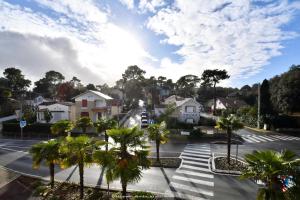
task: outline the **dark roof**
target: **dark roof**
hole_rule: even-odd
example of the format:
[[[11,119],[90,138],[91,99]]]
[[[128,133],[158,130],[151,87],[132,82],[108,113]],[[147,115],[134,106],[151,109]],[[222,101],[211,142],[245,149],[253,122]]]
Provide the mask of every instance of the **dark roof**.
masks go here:
[[[244,106],[248,105],[242,100],[230,98],[223,98],[219,97],[221,98],[216,98],[218,99],[228,108],[239,108],[243,106]]]

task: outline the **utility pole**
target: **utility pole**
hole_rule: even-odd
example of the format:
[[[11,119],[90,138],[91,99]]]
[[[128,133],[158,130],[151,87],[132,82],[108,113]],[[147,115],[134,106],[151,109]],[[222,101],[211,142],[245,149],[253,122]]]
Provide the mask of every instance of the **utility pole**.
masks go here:
[[[257,97],[258,101],[258,105],[257,118],[257,128],[260,129],[260,113],[261,101],[261,97],[259,96],[261,96],[260,92],[261,94],[260,89],[260,83],[258,83],[258,99]]]

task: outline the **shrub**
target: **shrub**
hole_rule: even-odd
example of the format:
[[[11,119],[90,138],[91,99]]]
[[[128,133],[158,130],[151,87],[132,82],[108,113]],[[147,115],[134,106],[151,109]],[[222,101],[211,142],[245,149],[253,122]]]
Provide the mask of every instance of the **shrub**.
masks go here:
[[[131,193],[132,199],[133,200],[155,200],[156,198],[157,197],[153,194],[149,192],[139,191],[135,192],[133,192]]]
[[[200,128],[196,128],[198,129],[193,129],[190,133],[190,135],[188,137],[191,139],[195,139],[202,138],[204,134],[201,130]]]
[[[216,126],[216,121],[214,119],[208,118],[200,117],[199,123],[197,123],[201,126],[214,126],[212,127]]]
[[[29,124],[23,128],[24,137],[25,136],[32,135],[37,135],[34,133],[38,133],[39,135],[43,135],[45,136],[49,134],[51,134],[51,129],[50,131],[51,124],[43,123],[37,123],[33,124]],[[3,134],[8,136],[13,135],[16,133],[20,133],[20,128],[19,123],[10,123],[4,122],[3,125]]]

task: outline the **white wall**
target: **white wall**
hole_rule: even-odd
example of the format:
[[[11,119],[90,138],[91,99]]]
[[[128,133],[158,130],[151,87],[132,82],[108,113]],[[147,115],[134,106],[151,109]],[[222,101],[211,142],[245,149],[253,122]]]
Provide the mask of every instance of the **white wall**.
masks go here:
[[[194,100],[192,98],[191,100],[187,102],[180,106],[178,120],[182,122],[186,122],[187,119],[194,119],[194,123],[198,123],[198,122],[200,118],[200,113],[202,110],[203,106]],[[195,111],[193,112],[186,112],[185,108],[187,107],[185,106],[193,106],[195,107]]]
[[[52,104],[52,105],[45,106],[47,105],[41,105],[39,106],[39,110],[44,109],[48,109],[51,113],[53,118],[51,119],[50,123],[54,123],[60,120],[67,119],[65,120],[70,120],[70,118],[71,106],[68,106],[60,104]],[[39,115],[38,118],[38,122],[44,123],[47,121],[43,120],[40,120]],[[39,112],[40,117],[44,116],[42,112]]]
[[[226,106],[218,99],[216,99],[216,109],[226,109]],[[214,109],[214,105],[212,105],[211,107],[212,111]]]

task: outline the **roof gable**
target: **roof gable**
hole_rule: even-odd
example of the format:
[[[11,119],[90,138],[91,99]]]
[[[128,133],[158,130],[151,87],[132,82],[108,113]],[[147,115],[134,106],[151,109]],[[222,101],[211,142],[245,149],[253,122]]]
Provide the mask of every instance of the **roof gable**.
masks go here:
[[[88,90],[87,91],[72,98],[73,99],[75,99],[82,96],[87,94],[90,93],[95,95],[106,100],[112,100],[113,98],[109,96],[98,91]]]

